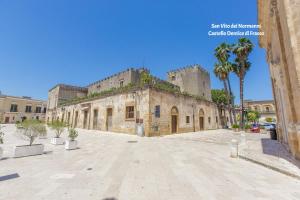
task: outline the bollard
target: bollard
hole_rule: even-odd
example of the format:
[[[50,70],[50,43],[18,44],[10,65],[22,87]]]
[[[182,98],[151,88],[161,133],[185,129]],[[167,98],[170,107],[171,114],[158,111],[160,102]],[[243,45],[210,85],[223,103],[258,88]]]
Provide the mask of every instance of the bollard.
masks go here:
[[[243,132],[241,135],[240,144],[242,145],[246,145],[246,136]]]
[[[0,161],[2,159],[3,151],[3,150],[0,146]]]
[[[232,139],[231,142],[231,157],[233,158],[237,158],[238,156],[238,141],[236,139]]]

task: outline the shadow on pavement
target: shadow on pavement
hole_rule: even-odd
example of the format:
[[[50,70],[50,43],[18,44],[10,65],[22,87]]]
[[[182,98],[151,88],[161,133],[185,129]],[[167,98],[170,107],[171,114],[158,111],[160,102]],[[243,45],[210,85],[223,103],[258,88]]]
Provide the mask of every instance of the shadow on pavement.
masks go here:
[[[16,178],[20,177],[18,173],[13,173],[15,174],[4,175],[6,176],[0,176],[0,181],[4,181]]]
[[[262,148],[263,154],[265,154],[270,155],[275,157],[284,159],[289,162],[296,166],[300,169],[300,161],[295,160],[292,156],[290,152],[280,143],[276,140],[274,140],[267,138],[262,138],[261,141]]]

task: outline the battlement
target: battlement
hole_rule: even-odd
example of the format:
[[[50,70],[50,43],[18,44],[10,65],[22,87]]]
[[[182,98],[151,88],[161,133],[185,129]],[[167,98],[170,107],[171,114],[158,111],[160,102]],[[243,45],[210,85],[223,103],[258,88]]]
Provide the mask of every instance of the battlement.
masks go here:
[[[129,73],[132,72],[140,72],[145,71],[149,73],[150,73],[150,70],[146,68],[143,67],[139,68],[136,69],[131,67],[132,68],[127,68],[126,70],[122,71],[119,72],[104,78],[94,82],[88,85],[87,87],[90,87],[94,85],[100,84],[102,82],[106,81],[115,77],[120,76],[123,74]]]
[[[75,90],[78,91],[87,92],[88,89],[85,87],[75,86],[64,84],[60,84],[62,83],[58,84],[51,88],[49,91],[50,92],[54,89],[58,87],[62,88],[63,89]]]
[[[192,65],[186,65],[188,66],[178,68],[174,70],[172,70],[166,73],[169,74],[167,75],[180,72],[185,72],[186,70],[186,72],[197,69],[198,70],[199,70],[204,73],[207,73],[209,76],[209,72],[200,65],[199,64],[196,64]]]

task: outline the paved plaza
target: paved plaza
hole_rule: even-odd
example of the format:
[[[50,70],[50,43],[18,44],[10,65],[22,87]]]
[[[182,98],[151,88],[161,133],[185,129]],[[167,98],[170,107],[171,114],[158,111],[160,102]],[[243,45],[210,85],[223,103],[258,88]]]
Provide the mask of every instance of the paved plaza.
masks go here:
[[[163,200],[238,199],[286,199],[291,200],[300,198],[300,180],[242,159],[230,158],[230,139],[240,137],[227,130],[216,130],[149,138],[129,135],[79,129],[79,149],[68,151],[64,150],[64,146],[55,146],[50,144],[50,139],[53,133],[49,133],[47,139],[38,139],[35,143],[45,143],[45,154],[41,155],[21,158],[12,158],[13,146],[27,143],[16,135],[14,125],[4,125],[3,132],[5,131],[4,157],[0,162],[0,199],[15,200],[23,199],[38,200],[47,199],[56,200],[60,199],[85,200]],[[268,136],[247,135],[247,139],[254,145],[255,137],[259,140]],[[7,180],[3,179],[7,175]]]

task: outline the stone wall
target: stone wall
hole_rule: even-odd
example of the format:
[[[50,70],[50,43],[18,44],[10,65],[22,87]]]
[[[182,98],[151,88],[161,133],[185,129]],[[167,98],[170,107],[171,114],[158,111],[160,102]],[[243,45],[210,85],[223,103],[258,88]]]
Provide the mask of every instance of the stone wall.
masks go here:
[[[137,125],[143,125],[145,132],[145,136],[154,136],[172,134],[172,124],[171,111],[174,106],[178,111],[177,121],[178,120],[176,133],[191,132],[200,130],[200,112],[202,109],[203,125],[203,130],[221,128],[221,124],[217,107],[214,103],[202,100],[196,100],[195,98],[163,91],[151,88],[122,93],[76,104],[77,105],[72,105],[60,107],[56,110],[56,113],[51,113],[50,119],[55,119],[62,120],[74,127],[107,131],[120,132],[132,134],[136,134]],[[126,106],[134,106],[134,117],[130,119],[126,119]],[[160,106],[160,118],[156,117],[155,112],[155,106]],[[112,114],[111,126],[109,128],[108,117],[110,109]],[[189,116],[189,122],[187,122],[186,116]]]
[[[300,158],[300,111],[299,107],[300,97],[300,11],[300,1],[294,0],[258,0],[259,22],[262,26],[260,31],[264,31],[265,35],[260,37],[260,45],[267,50],[267,60],[269,64],[272,81],[273,90],[277,113],[279,140],[288,147],[288,148],[296,158]]]
[[[139,90],[134,92],[119,94],[103,98],[74,105],[66,106],[58,108],[56,117],[55,118],[69,123],[73,127],[83,128],[90,129],[95,129],[105,131],[122,132],[126,133],[135,134],[136,124],[136,119],[141,119],[145,125],[147,124],[148,112],[149,114],[148,108],[149,94],[149,90]],[[126,106],[134,106],[134,118],[130,119],[126,119]],[[111,127],[108,127],[108,109],[112,109],[112,123]],[[87,112],[87,122],[86,126],[84,126],[84,112]],[[76,116],[76,112],[78,112],[77,125],[75,121]],[[95,117],[95,110],[98,111],[97,120]]]
[[[60,85],[57,85],[53,88],[49,90],[48,95],[48,102],[47,104],[48,110],[54,109],[61,103],[71,99],[79,97],[83,97],[87,95],[87,88],[80,87],[62,84],[58,84]]]
[[[208,100],[211,100],[211,88],[210,77],[208,72],[198,65],[193,65],[187,67],[172,71],[168,72],[168,80],[169,82],[179,86],[180,87],[182,92],[186,92],[197,96],[203,97]]]
[[[200,131],[199,117],[200,117],[199,113],[202,108],[204,115],[203,114],[204,122],[204,130],[221,128],[218,110],[215,104],[211,102],[202,100],[196,100],[195,98],[189,97],[182,95],[178,95],[167,92],[152,89],[150,92],[150,112],[151,114],[149,122],[150,122],[150,136],[172,134],[171,125],[172,127],[172,116],[171,112],[172,108],[176,108],[178,111],[178,116],[177,133],[191,132],[196,131]],[[155,117],[155,106],[160,106],[160,117]],[[187,117],[189,118],[188,123],[187,122]]]
[[[97,93],[114,88],[125,86],[131,83],[138,83],[140,79],[140,75],[142,71],[146,71],[149,72],[149,70],[142,68],[136,69],[130,68],[126,70],[113,75],[105,78],[106,79],[100,80],[98,81],[93,83],[88,86],[88,94]]]

